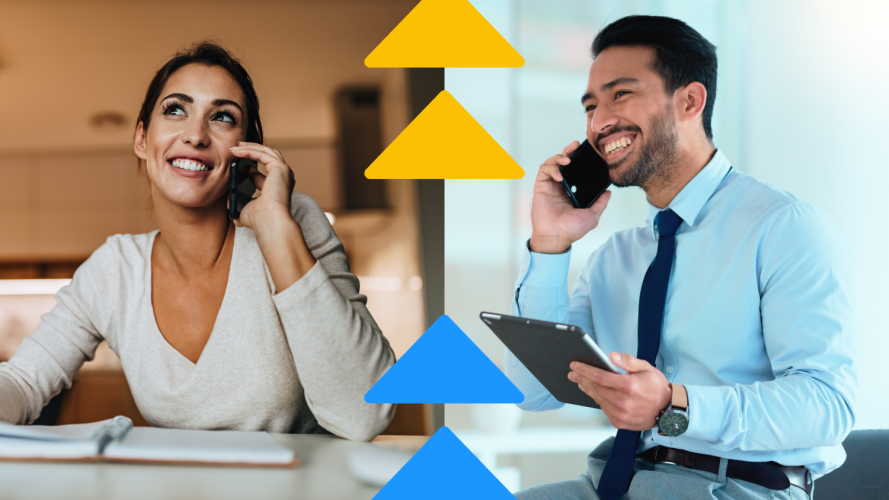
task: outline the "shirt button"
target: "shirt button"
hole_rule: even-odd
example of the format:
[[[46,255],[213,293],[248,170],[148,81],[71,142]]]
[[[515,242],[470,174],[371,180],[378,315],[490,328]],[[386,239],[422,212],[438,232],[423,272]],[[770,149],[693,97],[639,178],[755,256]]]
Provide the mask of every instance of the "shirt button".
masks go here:
[[[667,366],[666,368],[666,372],[669,373],[673,373],[674,369],[674,367],[672,366]]]

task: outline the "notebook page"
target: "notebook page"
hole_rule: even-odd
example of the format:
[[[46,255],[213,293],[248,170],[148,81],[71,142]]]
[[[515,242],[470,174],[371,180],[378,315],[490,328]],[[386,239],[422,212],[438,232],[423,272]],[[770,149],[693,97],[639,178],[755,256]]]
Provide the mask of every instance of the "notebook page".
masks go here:
[[[92,441],[91,437],[96,431],[104,426],[108,420],[86,424],[75,424],[56,426],[26,426],[14,425],[0,422],[0,437],[14,438],[18,438],[30,440],[53,441]]]
[[[0,437],[0,460],[62,460],[83,459],[87,458],[98,459],[99,451],[99,443],[95,441],[51,441],[4,437]]]
[[[135,427],[126,434],[123,440],[110,443],[105,449],[104,456],[109,459],[128,460],[259,464],[290,464],[295,457],[292,451],[279,445],[269,434],[262,432],[189,430]]]

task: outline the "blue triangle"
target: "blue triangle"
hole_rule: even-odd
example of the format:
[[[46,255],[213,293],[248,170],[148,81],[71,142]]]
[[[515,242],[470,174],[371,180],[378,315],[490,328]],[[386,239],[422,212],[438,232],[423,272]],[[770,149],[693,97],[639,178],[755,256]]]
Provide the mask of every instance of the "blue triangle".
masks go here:
[[[503,500],[515,500],[514,496],[497,479],[447,427],[442,427],[427,442],[396,474],[372,500],[401,500],[421,498],[429,500],[451,500],[455,499],[470,500],[478,499]]]
[[[447,315],[442,315],[408,350],[365,395],[365,402],[372,403],[522,403],[524,396]]]

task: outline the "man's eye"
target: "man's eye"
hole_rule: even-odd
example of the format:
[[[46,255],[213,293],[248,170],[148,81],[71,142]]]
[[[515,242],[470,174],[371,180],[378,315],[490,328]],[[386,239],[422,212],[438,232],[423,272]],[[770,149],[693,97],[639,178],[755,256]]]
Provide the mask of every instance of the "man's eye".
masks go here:
[[[615,99],[622,97],[622,96],[631,93],[627,91],[617,91],[615,95]]]
[[[589,105],[585,107],[586,112],[588,112],[592,111],[596,109],[596,106],[594,105]]]

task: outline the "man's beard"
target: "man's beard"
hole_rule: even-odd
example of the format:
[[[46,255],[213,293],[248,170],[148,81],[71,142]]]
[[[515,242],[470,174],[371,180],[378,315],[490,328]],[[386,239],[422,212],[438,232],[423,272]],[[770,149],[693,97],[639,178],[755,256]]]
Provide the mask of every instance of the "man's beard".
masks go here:
[[[617,176],[616,171],[627,159],[622,160],[614,164],[609,164],[609,173],[613,184],[618,187],[637,186],[643,187],[656,177],[669,179],[671,171],[678,157],[678,138],[675,124],[672,120],[672,113],[669,106],[663,113],[654,117],[645,141],[640,146],[635,163],[628,165],[621,176]]]

